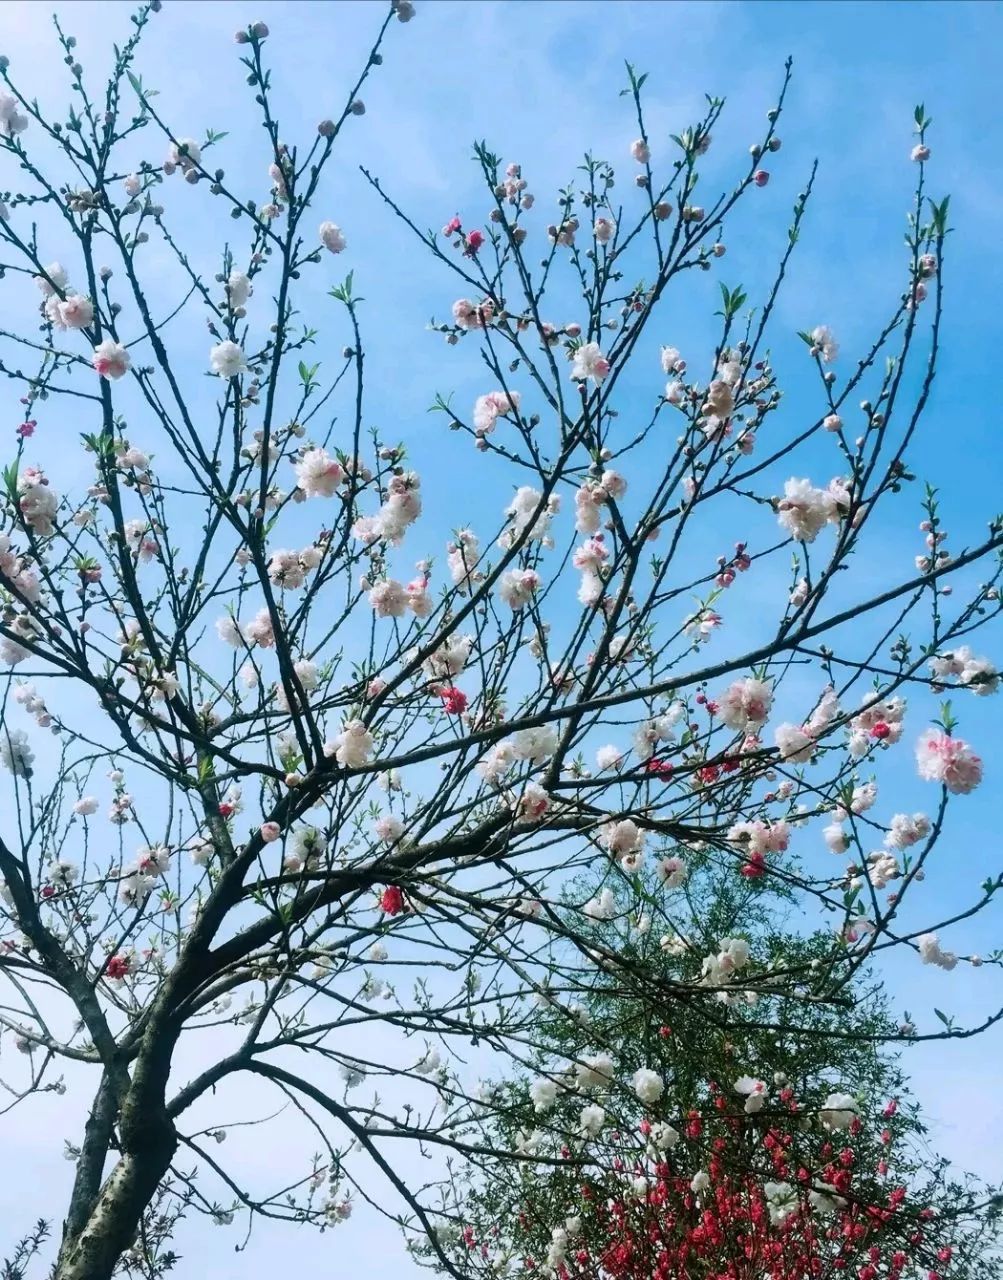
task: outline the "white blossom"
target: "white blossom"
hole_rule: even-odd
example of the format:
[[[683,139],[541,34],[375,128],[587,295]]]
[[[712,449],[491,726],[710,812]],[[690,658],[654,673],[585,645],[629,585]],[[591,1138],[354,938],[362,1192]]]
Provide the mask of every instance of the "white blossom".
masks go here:
[[[241,347],[233,341],[226,340],[213,347],[210,352],[210,364],[214,372],[223,378],[229,379],[247,371],[248,367],[244,353]]]
[[[632,1085],[635,1093],[639,1100],[646,1104],[651,1104],[657,1101],[662,1097],[665,1088],[663,1079],[654,1071],[648,1068],[640,1068],[633,1074]]]
[[[331,221],[323,221],[319,228],[318,233],[321,244],[332,253],[337,254],[342,252],[347,246],[347,241],[339,226]]]
[[[856,1101],[851,1095],[841,1092],[835,1092],[828,1095],[819,1111],[821,1122],[832,1131],[842,1131],[848,1129],[858,1114],[858,1107]]]

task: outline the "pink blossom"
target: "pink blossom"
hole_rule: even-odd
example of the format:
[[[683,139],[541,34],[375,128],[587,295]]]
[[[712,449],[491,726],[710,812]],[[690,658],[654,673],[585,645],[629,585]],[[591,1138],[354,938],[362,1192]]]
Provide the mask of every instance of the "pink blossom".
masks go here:
[[[455,540],[447,544],[447,562],[452,580],[460,594],[469,594],[472,586],[482,575],[474,568],[480,556],[480,545],[476,536],[469,528],[456,531]]]
[[[50,536],[54,531],[54,520],[58,510],[58,499],[51,487],[48,480],[38,467],[28,467],[19,474],[17,482],[18,498],[18,506],[23,520],[38,536]]]
[[[773,696],[769,685],[759,679],[749,678],[733,683],[718,700],[720,717],[724,724],[732,729],[744,731],[761,727],[768,718]]]
[[[466,299],[460,299],[452,304],[452,314],[454,322],[460,329],[469,330],[483,328],[492,320],[495,308],[489,299],[478,304]]]
[[[820,357],[823,362],[830,363],[838,357],[839,347],[828,325],[819,325],[812,330],[810,335],[812,342],[811,353]]]
[[[373,736],[362,721],[355,719],[345,722],[339,735],[330,743],[325,745],[325,755],[334,755],[338,764],[346,768],[358,768],[367,763],[371,755],[374,744]]]
[[[375,833],[380,840],[386,843],[391,844],[398,840],[404,833],[404,825],[399,818],[392,815],[386,815],[377,819],[374,826]]]
[[[94,314],[94,308],[89,298],[81,295],[73,295],[58,303],[59,316],[64,327],[71,329],[82,329],[91,324]]]
[[[778,522],[796,540],[811,543],[826,524],[839,518],[834,497],[830,491],[814,487],[807,479],[791,478],[785,484],[784,497],[776,502]]]
[[[616,857],[639,851],[644,844],[644,833],[631,818],[609,822],[602,827],[600,833],[602,842],[607,851]]]
[[[243,629],[243,635],[248,644],[255,644],[262,648],[273,648],[275,641],[274,631],[269,611],[264,607]]]
[[[318,233],[320,240],[324,247],[334,254],[341,253],[347,246],[347,241],[338,225],[330,221],[325,221],[320,225]]]
[[[619,473],[613,470],[605,470],[602,475],[600,482],[601,487],[608,497],[613,500],[618,501],[624,497],[628,487],[626,479]]]
[[[514,807],[520,821],[529,822],[537,821],[543,817],[549,809],[551,801],[550,797],[546,790],[535,782],[528,782],[520,796],[515,800]]]
[[[780,755],[783,760],[795,763],[803,763],[809,761],[815,749],[815,740],[799,726],[788,723],[779,726],[775,732],[775,739]]]
[[[664,345],[661,349],[660,359],[662,370],[668,376],[675,374],[683,374],[686,369],[686,361],[682,358],[678,348]]]
[[[768,852],[781,853],[787,850],[790,838],[790,829],[788,823],[782,820],[772,823],[756,820],[736,823],[728,830],[727,837],[729,841],[755,854],[761,855]]]
[[[590,379],[597,385],[601,384],[609,373],[610,365],[608,361],[603,355],[598,343],[592,342],[580,345],[574,353],[571,377],[582,382]]]
[[[95,370],[100,376],[110,380],[115,380],[121,378],[129,368],[131,363],[129,353],[124,347],[110,339],[107,339],[93,349],[92,363]]]
[[[590,538],[575,550],[572,557],[573,564],[576,569],[595,572],[607,561],[609,553],[603,539],[603,535],[599,533]]]
[[[514,611],[522,609],[529,603],[539,586],[540,580],[539,576],[535,571],[528,569],[517,569],[504,572],[499,581],[499,594],[504,602]]]
[[[983,767],[981,758],[973,752],[969,745],[961,739],[951,737],[931,727],[920,739],[916,749],[918,771],[921,778],[942,783],[952,794],[968,794],[982,781]]]
[[[901,813],[893,815],[884,843],[890,848],[903,849],[910,847],[926,837],[931,829],[930,819],[923,813],[919,812],[911,815]]]
[[[596,534],[600,527],[600,518],[599,509],[608,500],[608,494],[601,485],[593,481],[587,481],[575,494],[576,516],[576,530],[581,533]]]
[[[344,472],[340,463],[335,459],[330,457],[324,448],[307,449],[297,462],[295,467],[298,486],[308,498],[333,496],[344,477]]]
[[[507,392],[498,390],[480,396],[475,403],[473,415],[473,423],[477,435],[482,436],[492,433],[500,416],[511,414],[518,415],[521,401],[520,392]]]
[[[656,874],[666,889],[673,889],[681,886],[688,877],[688,870],[684,861],[677,857],[668,857],[660,860],[656,867]]]
[[[377,617],[402,617],[406,612],[408,605],[408,595],[406,590],[400,582],[392,579],[386,579],[373,586],[369,593],[369,601]]]

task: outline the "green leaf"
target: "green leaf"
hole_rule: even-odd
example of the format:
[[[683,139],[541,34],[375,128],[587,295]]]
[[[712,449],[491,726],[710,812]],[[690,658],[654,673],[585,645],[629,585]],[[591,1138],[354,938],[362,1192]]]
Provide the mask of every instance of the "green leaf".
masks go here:
[[[939,237],[947,233],[947,217],[950,200],[950,196],[946,196],[939,204],[931,200],[931,217],[933,230]]]
[[[353,300],[352,296],[353,272],[350,271],[343,284],[332,288],[330,292],[331,296],[347,305]]]
[[[310,390],[315,385],[315,377],[320,366],[319,363],[309,367],[304,361],[300,361],[298,365],[298,370],[301,382],[306,390]]]
[[[730,319],[734,317],[747,299],[747,295],[743,292],[741,286],[737,286],[732,292],[723,282],[718,282],[722,294],[725,318]]]

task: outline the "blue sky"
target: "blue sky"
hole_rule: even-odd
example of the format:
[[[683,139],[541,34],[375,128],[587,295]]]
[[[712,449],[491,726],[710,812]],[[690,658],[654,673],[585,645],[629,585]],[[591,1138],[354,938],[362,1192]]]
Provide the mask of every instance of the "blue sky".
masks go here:
[[[724,278],[756,286],[772,262],[794,196],[817,155],[821,163],[815,198],[776,323],[791,332],[827,319],[849,350],[868,333],[901,283],[900,241],[914,173],[908,161],[912,108],[922,100],[933,118],[931,182],[953,196],[945,350],[934,399],[913,465],[950,491],[944,507],[954,546],[979,536],[979,520],[1001,505],[995,372],[998,361],[998,231],[1003,213],[1003,126],[994,86],[1003,39],[1003,5],[996,3],[615,3],[496,0],[474,3],[420,2],[414,23],[392,29],[383,67],[366,90],[367,114],[350,128],[324,196],[350,240],[345,260],[379,325],[370,334],[374,361],[386,372],[370,410],[388,432],[415,439],[419,459],[432,434],[425,411],[436,390],[456,390],[463,404],[481,389],[471,356],[456,358],[422,328],[431,314],[444,315],[455,294],[367,188],[356,170],[364,162],[422,226],[438,226],[458,210],[475,225],[484,209],[470,157],[471,140],[484,137],[504,158],[519,161],[540,200],[571,179],[584,149],[622,163],[636,130],[620,91],[625,58],[648,72],[648,125],[653,138],[678,130],[700,113],[705,92],[729,99],[707,167],[707,181],[735,172],[774,99],[787,53],[795,58],[795,77],[772,182],[735,228]],[[257,127],[231,37],[235,26],[262,17],[273,30],[268,47],[284,137],[308,138],[318,119],[336,110],[382,16],[381,3],[225,3],[167,0],[139,62],[146,82],[162,91],[159,104],[180,132],[200,137],[207,125],[232,132],[218,154],[229,173],[256,174],[262,160],[247,141]],[[910,1063],[934,1124],[933,1144],[986,1177],[1003,1178],[1003,1113],[991,1077],[1003,1043],[1000,1031],[982,1041],[913,1053]],[[301,1270],[363,1264],[377,1277],[409,1267],[396,1237],[362,1208],[334,1239],[278,1228],[257,1228],[249,1268],[228,1232],[201,1229],[181,1244],[215,1280],[268,1272],[295,1256]],[[52,106],[66,97],[46,3],[0,3],[0,43],[21,82]],[[938,889],[946,901],[1000,866],[992,773],[983,791],[956,808]],[[60,9],[89,70],[103,67],[110,42],[127,34],[129,5],[79,0]],[[896,993],[908,1008],[938,983],[935,1002],[962,1015],[985,1007],[986,994],[966,971],[948,975],[912,967],[893,974]],[[12,1142],[22,1185],[61,1185],[69,1169],[25,1112]],[[199,211],[191,227],[204,270],[214,273],[217,226]],[[666,342],[701,341],[705,316],[681,311],[667,320]],[[0,1223],[28,1220],[44,1206],[18,1203],[0,1189]],[[993,929],[978,925],[958,945],[966,951],[999,945],[999,919]],[[426,500],[432,512],[453,499],[455,488],[430,478]],[[1003,740],[983,714],[980,747],[988,760]],[[75,1124],[78,1112],[70,1096],[45,1124]],[[246,1159],[266,1166],[276,1154],[246,1142]],[[205,362],[203,333],[191,336],[192,357]],[[891,546],[904,535],[898,527],[887,530]]]

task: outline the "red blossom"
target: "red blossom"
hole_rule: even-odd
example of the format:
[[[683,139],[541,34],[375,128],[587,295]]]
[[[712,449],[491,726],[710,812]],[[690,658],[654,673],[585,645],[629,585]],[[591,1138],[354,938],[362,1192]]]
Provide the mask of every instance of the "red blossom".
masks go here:
[[[461,714],[466,708],[468,704],[468,698],[460,689],[454,686],[446,686],[440,690],[440,696],[443,702],[444,710],[449,714]]]
[[[113,955],[108,961],[106,967],[107,976],[113,979],[120,979],[125,977],[131,970],[131,962],[129,957],[121,955]]]
[[[392,885],[383,888],[380,898],[380,908],[387,915],[394,916],[401,913],[404,907],[403,893],[399,886]]]
[[[867,1168],[856,1179],[849,1166],[865,1165],[864,1150],[848,1144],[835,1151],[830,1140],[818,1143],[815,1157],[789,1164],[796,1142],[804,1142],[799,1129],[778,1118],[763,1136],[760,1148],[770,1156],[766,1170],[749,1162],[750,1119],[734,1112],[730,1088],[709,1080],[706,1087],[721,1115],[691,1109],[686,1114],[688,1139],[704,1138],[704,1156],[695,1151],[680,1164],[677,1155],[666,1155],[649,1165],[628,1149],[609,1161],[617,1189],[624,1174],[647,1177],[646,1193],[636,1196],[589,1184],[581,1186],[583,1232],[565,1261],[553,1268],[558,1280],[584,1280],[594,1272],[605,1272],[610,1280],[758,1280],[825,1280],[845,1273],[857,1280],[902,1280],[904,1268],[921,1260],[913,1251],[922,1245],[940,1265],[951,1261],[953,1248],[945,1240],[927,1241],[922,1230],[906,1235],[902,1212],[907,1191],[900,1186],[882,1203],[868,1202]],[[775,1222],[763,1184],[771,1178],[793,1184],[799,1207]],[[819,1182],[831,1185],[847,1202],[840,1208],[820,1215],[810,1199]],[[706,1171],[710,1186],[695,1195],[690,1186],[694,1158]],[[524,1229],[545,1228],[548,1239],[552,1224],[529,1209],[519,1217]],[[636,1129],[646,1141],[653,1127],[646,1119]],[[793,1089],[781,1090],[793,1104]],[[613,1130],[608,1137],[616,1142],[621,1131]],[[869,1171],[882,1173],[883,1161]],[[919,1275],[939,1277],[923,1268]]]

